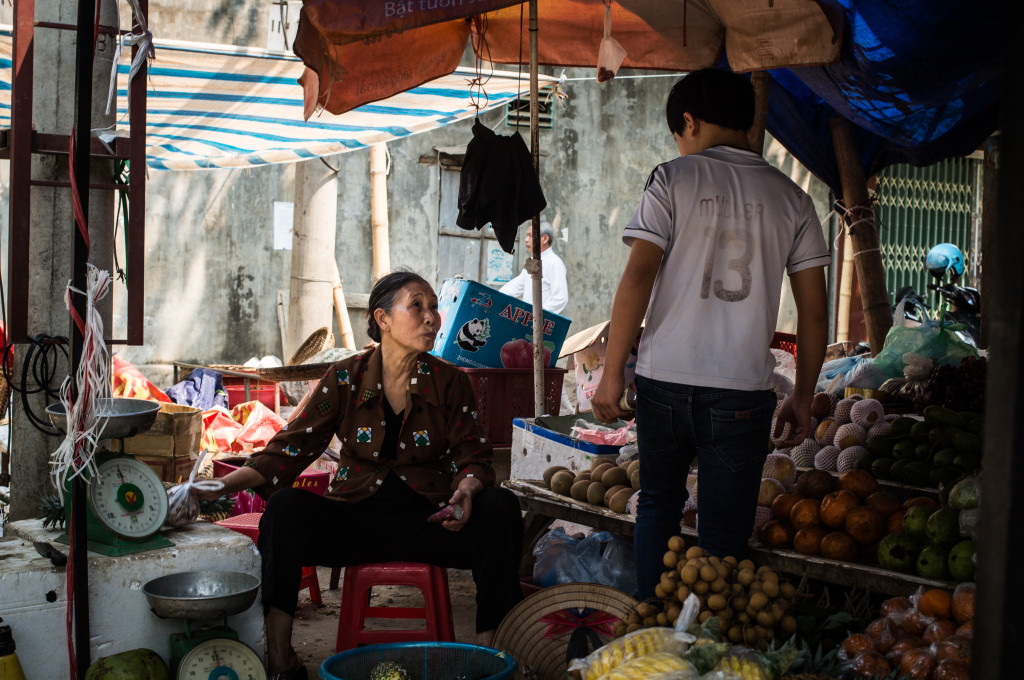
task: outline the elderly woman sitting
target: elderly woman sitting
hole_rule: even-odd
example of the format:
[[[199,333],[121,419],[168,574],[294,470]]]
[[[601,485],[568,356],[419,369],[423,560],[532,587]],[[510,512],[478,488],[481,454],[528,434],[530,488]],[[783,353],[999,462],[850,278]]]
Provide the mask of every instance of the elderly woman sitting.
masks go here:
[[[509,490],[493,488],[492,447],[477,422],[473,390],[465,374],[430,354],[440,323],[435,292],[423,278],[408,271],[383,276],[370,293],[368,334],[380,346],[334,364],[286,426],[242,468],[222,478],[227,488],[213,496],[249,488],[270,499],[261,520],[258,547],[261,554],[269,672],[277,680],[307,677],[304,666],[291,645],[291,631],[303,565],[337,567],[385,561],[421,561],[444,567],[471,569],[477,588],[477,643],[488,644],[503,616],[521,599],[518,571],[522,544],[522,519],[517,499]],[[342,443],[340,468],[324,497],[290,486],[300,472],[320,456],[335,434]],[[448,505],[462,506],[462,518],[438,524],[427,522],[427,517]]]

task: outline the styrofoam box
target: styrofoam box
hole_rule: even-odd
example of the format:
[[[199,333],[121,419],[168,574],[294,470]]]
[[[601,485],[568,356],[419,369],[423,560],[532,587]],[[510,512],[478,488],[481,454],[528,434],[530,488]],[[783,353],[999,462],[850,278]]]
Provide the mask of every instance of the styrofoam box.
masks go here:
[[[575,473],[590,469],[596,457],[613,463],[619,452],[619,446],[599,445],[577,439],[537,424],[536,419],[530,418],[515,418],[513,422],[513,431],[511,453],[511,478],[522,480],[542,480],[544,471],[550,467],[561,465]],[[547,420],[570,422],[575,419],[572,415]]]

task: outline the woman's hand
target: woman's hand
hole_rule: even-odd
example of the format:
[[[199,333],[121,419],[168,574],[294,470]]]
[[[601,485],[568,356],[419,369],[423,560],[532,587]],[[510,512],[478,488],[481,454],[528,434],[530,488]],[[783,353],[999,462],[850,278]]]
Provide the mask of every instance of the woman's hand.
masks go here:
[[[217,480],[224,484],[222,489],[215,491],[209,488],[197,488],[194,484],[190,488],[190,494],[198,499],[207,500],[215,500],[224,496],[229,496],[239,491],[250,488],[256,488],[265,484],[266,480],[256,469],[248,467],[242,467]]]
[[[458,487],[448,502],[449,505],[460,505],[463,510],[463,515],[461,519],[457,520],[449,520],[442,523],[443,527],[451,531],[459,531],[468,523],[471,513],[473,496],[480,492],[483,488],[483,484],[475,478],[471,477],[467,477],[460,482]]]

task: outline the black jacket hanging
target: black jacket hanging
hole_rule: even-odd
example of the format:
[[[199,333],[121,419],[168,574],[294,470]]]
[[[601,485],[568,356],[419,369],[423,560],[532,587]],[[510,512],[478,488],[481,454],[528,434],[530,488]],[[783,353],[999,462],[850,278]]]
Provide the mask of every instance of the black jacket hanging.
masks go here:
[[[500,245],[505,252],[512,253],[516,240],[519,225],[537,214],[546,207],[546,200],[541,189],[528,148],[518,132],[508,136],[499,136],[477,120],[473,127],[474,138],[468,145],[460,177],[458,226],[468,230],[480,229],[491,222]]]

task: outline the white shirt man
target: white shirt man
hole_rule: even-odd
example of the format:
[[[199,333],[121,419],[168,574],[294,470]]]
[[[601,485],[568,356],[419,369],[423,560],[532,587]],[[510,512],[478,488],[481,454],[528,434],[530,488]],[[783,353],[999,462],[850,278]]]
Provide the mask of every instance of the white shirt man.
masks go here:
[[[562,260],[551,248],[554,232],[552,225],[545,221],[540,224],[541,242],[542,286],[542,306],[544,310],[559,314],[568,304],[568,294],[566,274],[566,268]],[[532,305],[533,284],[530,274],[524,269],[513,279],[502,286],[499,291],[522,300]],[[526,252],[532,254],[532,230],[528,229],[526,235]]]

